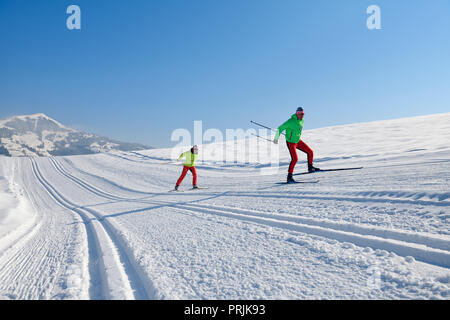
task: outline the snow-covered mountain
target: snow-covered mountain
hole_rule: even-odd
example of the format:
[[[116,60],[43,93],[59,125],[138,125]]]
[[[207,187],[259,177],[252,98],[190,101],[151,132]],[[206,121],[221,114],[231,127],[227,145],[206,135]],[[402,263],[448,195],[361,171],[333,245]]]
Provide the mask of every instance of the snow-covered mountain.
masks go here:
[[[48,156],[89,154],[114,150],[127,151],[149,149],[150,147],[139,144],[122,142],[114,140],[101,136],[80,131],[69,128],[42,113],[37,114],[17,116],[12,117],[5,120],[0,120],[0,155],[15,156]]]

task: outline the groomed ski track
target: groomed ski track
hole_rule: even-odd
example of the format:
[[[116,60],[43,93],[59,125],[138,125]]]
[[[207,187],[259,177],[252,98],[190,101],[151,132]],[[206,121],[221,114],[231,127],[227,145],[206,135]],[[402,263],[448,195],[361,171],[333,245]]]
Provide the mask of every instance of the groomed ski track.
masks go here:
[[[57,171],[81,187],[94,194],[110,200],[125,201],[136,201],[147,204],[179,208],[194,212],[218,215],[250,222],[254,222],[266,225],[325,237],[343,242],[350,242],[358,246],[369,247],[375,250],[389,250],[401,256],[412,256],[416,259],[424,262],[450,268],[450,238],[421,233],[409,232],[373,227],[369,227],[346,223],[339,223],[288,215],[272,214],[249,210],[204,205],[188,201],[172,201],[168,202],[162,201],[154,201],[142,199],[130,199],[114,195],[99,189],[68,173],[58,163],[54,158],[49,158]],[[227,193],[231,195],[241,197],[258,197],[259,193]],[[263,193],[262,197],[280,197],[276,194]],[[429,201],[429,205],[446,205],[443,203]],[[210,196],[206,192],[204,196]],[[358,200],[352,197],[352,201]],[[379,201],[384,199],[376,199]]]
[[[370,167],[363,172],[339,172],[322,174],[318,185],[272,186],[278,176],[260,176],[258,170],[199,167],[201,182],[210,189],[175,194],[166,191],[179,173],[179,166],[140,153],[123,153],[80,157],[14,159],[20,175],[16,181],[23,185],[37,215],[26,237],[6,245],[0,256],[0,295],[13,299],[127,299],[284,298],[447,298],[450,261],[450,239],[445,226],[450,198],[448,192],[413,190],[365,190],[356,184],[361,174],[382,186],[381,168]],[[42,270],[41,280],[28,287],[19,281],[24,276],[32,279],[33,270]],[[445,162],[437,162],[433,169],[445,171],[449,164]],[[337,188],[335,179],[340,179],[345,188]],[[213,182],[218,180],[223,181],[220,190]],[[181,187],[188,188],[189,174]],[[420,162],[413,167],[420,171],[423,166]],[[45,238],[51,233],[58,233],[51,239]],[[413,214],[406,223],[404,217]]]

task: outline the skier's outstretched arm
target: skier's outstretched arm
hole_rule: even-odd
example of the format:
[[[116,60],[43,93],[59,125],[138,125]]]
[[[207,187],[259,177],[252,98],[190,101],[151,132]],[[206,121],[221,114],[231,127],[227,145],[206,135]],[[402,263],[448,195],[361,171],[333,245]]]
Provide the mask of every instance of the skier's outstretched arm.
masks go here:
[[[281,133],[286,130],[287,124],[287,123],[289,120],[287,121],[280,126],[278,128],[275,135],[273,142],[276,144],[278,144],[278,140]]]
[[[184,152],[178,157],[177,161],[179,161],[184,157],[186,152]]]

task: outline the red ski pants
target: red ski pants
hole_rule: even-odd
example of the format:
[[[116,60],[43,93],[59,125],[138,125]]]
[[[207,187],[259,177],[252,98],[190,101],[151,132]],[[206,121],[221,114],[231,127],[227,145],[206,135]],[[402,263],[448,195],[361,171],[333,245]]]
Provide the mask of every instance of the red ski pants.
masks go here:
[[[187,171],[191,171],[191,172],[193,176],[193,185],[196,185],[197,183],[197,175],[195,167],[191,167],[183,166],[183,170],[180,177],[179,178],[176,184],[178,186],[180,186],[181,183],[185,177],[187,173]]]
[[[309,166],[313,164],[313,150],[305,143],[301,140],[297,143],[295,143],[287,142],[287,146],[289,150],[291,157],[291,161],[289,167],[288,173],[293,173],[294,171],[295,166],[298,161],[297,149],[301,150],[307,154],[308,162]]]

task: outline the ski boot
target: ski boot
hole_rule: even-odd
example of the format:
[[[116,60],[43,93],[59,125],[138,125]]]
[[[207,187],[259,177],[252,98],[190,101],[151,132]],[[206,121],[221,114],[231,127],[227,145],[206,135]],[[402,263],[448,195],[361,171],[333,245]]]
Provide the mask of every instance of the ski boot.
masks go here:
[[[174,190],[177,191],[178,191],[179,186],[177,185],[176,184]]]
[[[198,189],[200,188],[196,185],[193,185],[193,189]]]
[[[311,173],[318,171],[320,171],[320,168],[317,168],[312,165],[308,164],[308,172]]]
[[[297,182],[293,179],[293,175],[292,173],[288,173],[287,180],[288,185],[290,183],[295,183]]]

